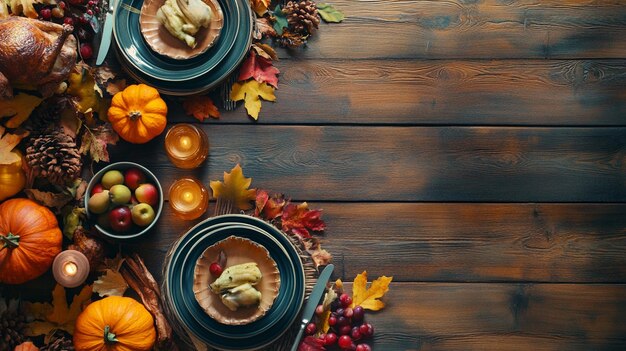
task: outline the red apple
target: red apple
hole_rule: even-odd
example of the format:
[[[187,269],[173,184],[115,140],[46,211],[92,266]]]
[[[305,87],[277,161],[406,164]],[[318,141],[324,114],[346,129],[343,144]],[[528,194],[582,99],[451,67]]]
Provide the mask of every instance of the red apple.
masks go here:
[[[91,194],[89,195],[93,195],[97,193],[102,193],[100,192],[104,191],[104,188],[102,184],[99,183],[95,185],[94,186],[91,191]]]
[[[139,202],[135,196],[134,194],[132,195],[131,196],[131,201],[130,199],[131,204],[135,205],[139,204]]]
[[[132,226],[132,217],[131,210],[126,206],[117,207],[110,211],[108,216],[110,225],[113,230],[119,232],[125,232],[129,230]]]
[[[132,215],[132,220],[137,226],[145,227],[152,223],[155,218],[155,213],[153,209],[149,204],[145,203],[141,203],[132,207],[131,213]]]
[[[158,203],[159,197],[159,193],[157,188],[153,185],[149,183],[145,183],[140,185],[135,191],[135,196],[137,200],[141,203],[146,203],[153,207],[155,207]]]
[[[136,168],[128,168],[124,173],[124,182],[126,186],[133,190],[137,189],[140,185],[146,181],[146,177],[144,173],[140,169]]]

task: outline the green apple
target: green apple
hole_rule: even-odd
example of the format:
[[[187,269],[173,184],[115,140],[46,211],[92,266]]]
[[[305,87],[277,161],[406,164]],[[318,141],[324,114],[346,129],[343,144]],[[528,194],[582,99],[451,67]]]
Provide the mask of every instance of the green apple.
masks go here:
[[[106,189],[110,189],[115,185],[119,184],[123,184],[124,180],[124,176],[121,171],[115,170],[108,170],[103,176],[101,180],[101,182],[102,186]]]
[[[131,211],[132,217],[132,221],[137,225],[143,227],[147,226],[154,221],[155,217],[155,213],[152,207],[148,204],[144,203],[139,204],[134,206]]]
[[[106,212],[110,205],[109,192],[108,190],[103,190],[102,192],[94,194],[89,198],[87,207],[90,212],[94,214],[100,214]]]
[[[109,192],[110,194],[111,202],[115,205],[121,205],[129,203],[131,199],[131,193],[130,189],[126,186],[122,184],[116,184],[111,187]]]

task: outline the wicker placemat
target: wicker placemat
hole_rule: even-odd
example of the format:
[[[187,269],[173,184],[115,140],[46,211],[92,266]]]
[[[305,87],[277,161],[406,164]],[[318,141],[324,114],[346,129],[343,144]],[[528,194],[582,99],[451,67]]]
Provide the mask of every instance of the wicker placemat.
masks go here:
[[[192,336],[178,321],[172,309],[166,287],[167,281],[167,275],[166,268],[169,264],[170,259],[174,250],[183,236],[172,244],[166,255],[163,267],[163,281],[161,287],[164,313],[177,337],[178,343],[181,350],[209,351],[214,350]],[[301,241],[297,238],[277,229],[283,235],[288,238],[299,255],[304,268],[305,278],[305,302],[309,296],[317,280],[319,273],[310,255],[305,249]],[[300,319],[296,317],[296,320],[280,338],[272,344],[260,350],[275,351],[290,350],[300,326]]]

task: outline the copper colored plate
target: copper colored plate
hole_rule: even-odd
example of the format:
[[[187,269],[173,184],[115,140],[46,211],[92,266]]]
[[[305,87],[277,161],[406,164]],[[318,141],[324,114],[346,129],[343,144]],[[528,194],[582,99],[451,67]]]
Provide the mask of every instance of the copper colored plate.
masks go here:
[[[231,236],[212,245],[206,249],[197,261],[194,273],[193,289],[196,299],[205,312],[211,317],[220,323],[230,325],[241,325],[250,323],[262,317],[271,307],[278,294],[280,286],[280,274],[275,262],[264,247],[248,239],[235,236]],[[240,308],[236,311],[232,311],[223,304],[219,296],[211,291],[209,285],[216,279],[210,273],[209,268],[210,264],[215,261],[222,249],[227,254],[227,264],[225,268],[239,264],[256,262],[262,274],[262,280],[254,287],[262,293],[260,305]]]
[[[177,59],[187,59],[192,58],[201,54],[208,50],[217,40],[223,25],[223,13],[217,0],[203,0],[211,9],[213,14],[210,24],[208,28],[202,28],[196,33],[195,37],[197,44],[195,48],[190,48],[181,40],[169,33],[163,24],[161,24],[156,15],[159,8],[164,4],[165,0],[145,0],[142,6],[140,17],[140,25],[141,31],[146,41],[152,50],[162,55]]]

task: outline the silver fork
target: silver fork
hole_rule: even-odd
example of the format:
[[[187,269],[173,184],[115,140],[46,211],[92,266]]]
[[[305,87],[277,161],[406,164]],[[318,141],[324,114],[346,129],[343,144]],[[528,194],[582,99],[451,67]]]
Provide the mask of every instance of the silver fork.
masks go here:
[[[238,70],[235,70],[227,79],[222,85],[221,92],[220,92],[222,100],[223,108],[227,111],[233,111],[236,107],[236,101],[232,100],[230,96],[233,84],[237,81],[239,75]]]

